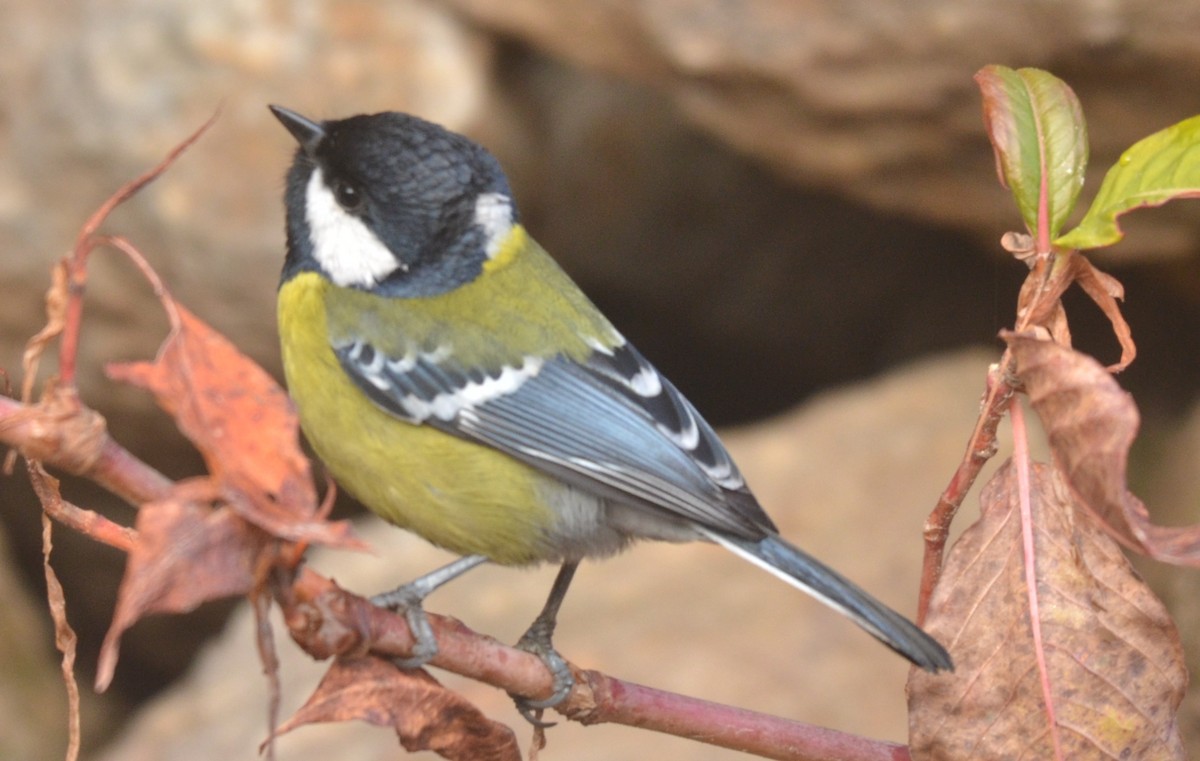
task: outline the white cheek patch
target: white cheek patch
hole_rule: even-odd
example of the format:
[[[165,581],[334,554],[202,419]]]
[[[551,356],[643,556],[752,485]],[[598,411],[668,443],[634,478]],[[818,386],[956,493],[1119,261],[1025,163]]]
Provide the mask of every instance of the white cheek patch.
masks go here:
[[[306,190],[306,214],[314,257],[335,284],[345,287],[351,286],[370,287],[394,272],[407,268],[396,257],[366,226],[362,221],[342,208],[324,181],[322,171],[318,168],[313,171]]]
[[[509,197],[500,193],[483,193],[476,199],[474,221],[484,232],[487,237],[485,252],[489,259],[494,258],[511,230],[513,223],[512,203]]]

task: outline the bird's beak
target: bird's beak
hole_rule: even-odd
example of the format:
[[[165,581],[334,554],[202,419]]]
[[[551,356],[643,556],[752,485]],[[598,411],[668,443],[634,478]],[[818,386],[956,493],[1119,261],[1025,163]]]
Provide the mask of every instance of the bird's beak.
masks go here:
[[[275,105],[269,105],[268,107],[278,120],[285,126],[308,156],[314,157],[318,146],[325,137],[326,133],[322,125],[288,109]]]

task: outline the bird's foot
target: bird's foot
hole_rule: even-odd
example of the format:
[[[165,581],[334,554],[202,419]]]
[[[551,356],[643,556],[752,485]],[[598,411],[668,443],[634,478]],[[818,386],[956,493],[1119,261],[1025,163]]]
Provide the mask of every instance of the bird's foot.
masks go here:
[[[396,657],[391,660],[402,669],[411,670],[422,668],[438,653],[438,645],[427,616],[422,606],[425,590],[406,584],[392,591],[374,596],[370,599],[373,605],[397,612],[402,612],[414,638],[412,653],[409,657]]]
[[[549,697],[541,699],[532,699],[509,693],[520,714],[535,727],[544,729],[555,725],[555,722],[547,722],[540,719],[544,709],[558,706],[568,697],[576,682],[567,662],[554,648],[551,642],[552,626],[548,627],[540,620],[535,622],[516,644],[516,648],[530,653],[539,657],[553,676],[554,690]]]
[[[425,598],[442,585],[486,561],[486,557],[479,555],[469,555],[458,559],[436,570],[388,592],[371,597],[371,602],[376,606],[403,613],[414,639],[411,657],[392,659],[400,668],[412,670],[422,667],[438,654],[438,645],[427,616],[422,606]]]

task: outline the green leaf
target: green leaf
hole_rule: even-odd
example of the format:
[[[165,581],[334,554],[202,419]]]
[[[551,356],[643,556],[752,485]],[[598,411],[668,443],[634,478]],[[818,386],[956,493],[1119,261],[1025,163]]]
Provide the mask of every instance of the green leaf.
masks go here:
[[[996,155],[997,169],[1002,185],[1010,189],[1029,231],[1036,236],[1040,249],[1058,234],[1074,206],[1082,185],[1088,157],[1087,131],[1079,102],[1071,88],[1058,78],[1042,70],[1027,68],[1017,70],[993,65],[983,68],[974,76],[983,96],[984,121]]]
[[[1094,201],[1078,227],[1053,242],[1058,246],[1080,250],[1112,245],[1124,236],[1116,217],[1135,208],[1160,205],[1177,198],[1200,197],[1200,116],[1194,116],[1143,139],[1128,149],[1108,172]]]

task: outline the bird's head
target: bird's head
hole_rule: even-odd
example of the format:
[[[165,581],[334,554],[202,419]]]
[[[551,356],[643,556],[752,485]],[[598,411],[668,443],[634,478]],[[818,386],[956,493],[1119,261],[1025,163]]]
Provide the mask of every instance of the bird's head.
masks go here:
[[[496,159],[482,147],[458,134],[411,115],[390,112],[318,122],[276,105],[269,108],[300,144],[287,179],[288,253],[283,275],[284,281],[300,271],[317,271],[338,285],[404,296],[427,296],[447,292],[477,277],[486,259],[495,254],[517,220],[508,182]]]

